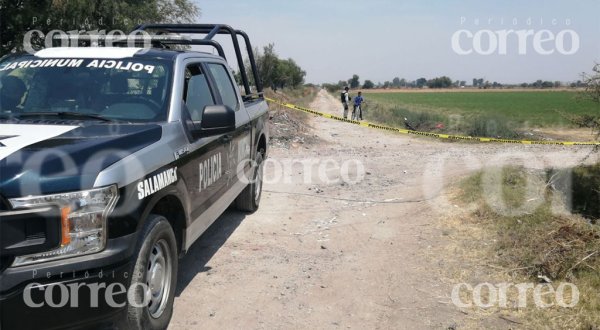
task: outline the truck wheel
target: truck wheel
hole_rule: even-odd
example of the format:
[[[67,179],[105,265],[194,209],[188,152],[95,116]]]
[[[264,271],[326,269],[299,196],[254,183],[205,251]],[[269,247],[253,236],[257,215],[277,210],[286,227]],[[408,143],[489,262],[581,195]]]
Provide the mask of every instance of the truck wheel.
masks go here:
[[[254,212],[258,209],[262,193],[263,175],[263,150],[257,152],[255,163],[255,167],[253,175],[252,182],[248,184],[236,199],[235,202],[236,208],[241,211],[248,212]]]
[[[177,280],[177,270],[178,264],[176,239],[172,228],[168,221],[165,217],[157,215],[150,215],[144,228],[142,238],[138,242],[136,250],[136,258],[131,277],[130,289],[128,293],[128,329],[166,329],[172,316],[174,296]]]

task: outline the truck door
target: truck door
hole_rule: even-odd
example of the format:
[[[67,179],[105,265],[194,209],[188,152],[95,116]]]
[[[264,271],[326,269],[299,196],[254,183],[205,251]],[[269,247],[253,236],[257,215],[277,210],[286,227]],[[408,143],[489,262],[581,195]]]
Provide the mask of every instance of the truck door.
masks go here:
[[[189,191],[191,218],[194,222],[191,227],[193,231],[191,235],[197,237],[215,220],[216,216],[212,216],[209,209],[219,208],[215,203],[222,202],[220,198],[227,190],[228,177],[227,172],[228,166],[228,156],[229,140],[223,135],[211,137],[203,137],[195,139],[190,136],[191,142],[189,151],[183,155],[180,161],[182,165],[180,169]],[[189,125],[200,125],[202,111],[205,106],[219,104],[219,98],[211,88],[208,78],[203,67],[199,62],[186,65],[184,77],[182,112],[184,116],[183,120]]]
[[[252,144],[251,125],[249,116],[243,105],[241,98],[233,82],[233,76],[230,71],[225,65],[218,63],[206,63],[206,66],[220,96],[222,104],[227,106],[236,111],[236,130],[230,136],[231,139],[228,154],[229,172],[228,185],[230,186],[246,176],[251,179],[250,173],[252,168],[251,158]]]

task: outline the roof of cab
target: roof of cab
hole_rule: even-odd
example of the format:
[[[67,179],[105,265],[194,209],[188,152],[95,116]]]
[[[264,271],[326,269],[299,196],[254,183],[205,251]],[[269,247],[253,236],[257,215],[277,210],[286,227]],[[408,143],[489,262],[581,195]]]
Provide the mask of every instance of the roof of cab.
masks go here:
[[[42,58],[76,58],[115,59],[135,57],[141,57],[155,59],[160,59],[173,60],[179,55],[189,53],[199,54],[203,57],[222,58],[205,52],[191,51],[181,51],[155,48],[121,47],[54,47],[52,48],[46,48],[36,52],[34,56]]]

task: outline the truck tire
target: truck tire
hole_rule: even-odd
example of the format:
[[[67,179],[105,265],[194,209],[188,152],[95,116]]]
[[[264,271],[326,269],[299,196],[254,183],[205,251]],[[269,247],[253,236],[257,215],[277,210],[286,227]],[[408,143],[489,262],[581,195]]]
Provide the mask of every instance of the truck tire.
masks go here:
[[[166,329],[172,316],[174,296],[177,282],[177,270],[178,264],[176,239],[172,228],[168,221],[165,217],[151,214],[145,224],[141,237],[138,241],[135,254],[136,258],[132,271],[130,288],[128,292],[127,329]]]
[[[235,205],[238,210],[251,213],[256,211],[258,209],[262,193],[263,175],[263,150],[259,150],[256,155],[254,171],[251,183],[249,183],[235,200]]]

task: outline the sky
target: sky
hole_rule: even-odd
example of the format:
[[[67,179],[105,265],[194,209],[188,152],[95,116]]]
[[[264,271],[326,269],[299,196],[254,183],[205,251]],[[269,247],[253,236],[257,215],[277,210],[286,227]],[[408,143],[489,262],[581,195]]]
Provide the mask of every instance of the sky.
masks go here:
[[[394,0],[347,1],[331,0],[195,0],[202,12],[198,22],[207,23],[224,23],[247,32],[254,46],[260,48],[274,42],[276,52],[282,58],[292,58],[307,72],[306,81],[313,83],[336,82],[358,74],[361,80],[369,79],[375,82],[391,81],[395,77],[415,80],[421,77],[430,78],[446,75],[455,80],[465,80],[469,85],[474,77],[502,83],[532,82],[539,79],[568,82],[581,79],[581,72],[591,72],[595,62],[600,64],[600,0],[550,0],[515,1]]]

